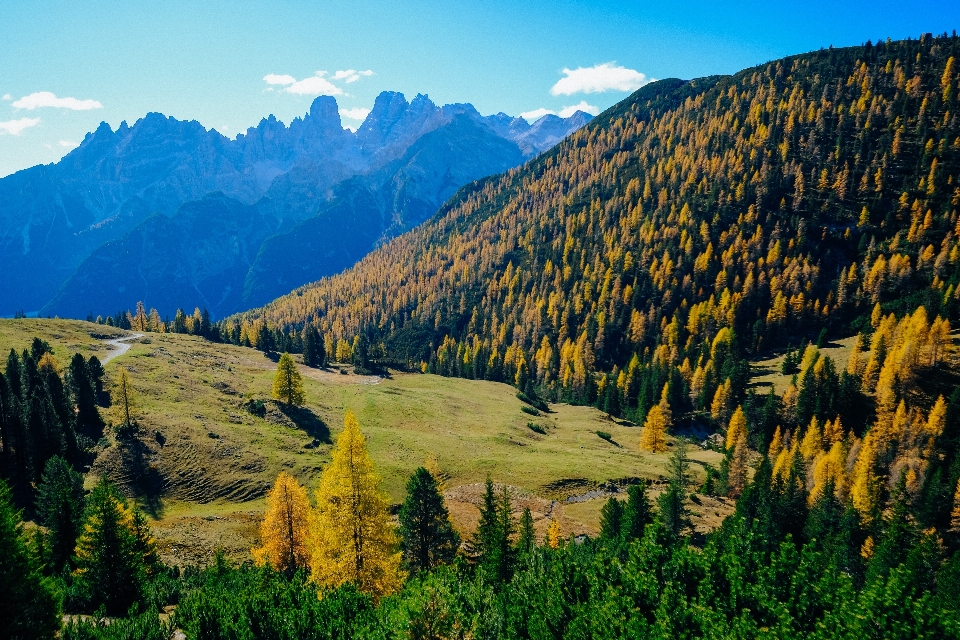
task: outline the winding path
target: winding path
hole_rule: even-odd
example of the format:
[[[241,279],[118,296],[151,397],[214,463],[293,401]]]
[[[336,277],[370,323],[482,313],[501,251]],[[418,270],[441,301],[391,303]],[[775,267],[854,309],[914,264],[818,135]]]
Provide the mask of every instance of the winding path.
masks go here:
[[[134,333],[134,334],[114,339],[102,341],[107,345],[113,349],[101,359],[101,364],[105,364],[111,360],[126,353],[132,345],[129,343],[143,337],[143,333]]]

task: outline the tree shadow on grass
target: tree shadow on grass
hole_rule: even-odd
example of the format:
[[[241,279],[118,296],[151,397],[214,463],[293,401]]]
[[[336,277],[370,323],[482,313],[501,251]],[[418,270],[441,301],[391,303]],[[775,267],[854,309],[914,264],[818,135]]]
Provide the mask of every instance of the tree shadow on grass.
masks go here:
[[[121,461],[121,470],[125,484],[139,506],[153,518],[159,518],[163,512],[162,494],[163,490],[163,479],[159,469],[150,462],[149,458],[151,454],[148,446],[133,433],[118,437],[118,444]]]
[[[305,407],[299,407],[278,402],[276,405],[279,410],[299,428],[313,438],[315,443],[330,444],[332,443],[330,430],[324,421],[311,410]]]

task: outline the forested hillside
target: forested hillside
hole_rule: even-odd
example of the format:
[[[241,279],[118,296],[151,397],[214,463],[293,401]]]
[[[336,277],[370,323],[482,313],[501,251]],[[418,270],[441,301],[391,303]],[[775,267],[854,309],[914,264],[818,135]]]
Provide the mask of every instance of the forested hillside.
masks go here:
[[[957,119],[960,38],[927,38],[825,50],[784,59],[728,77],[663,81],[646,86],[537,161],[459,193],[429,224],[390,243],[344,274],[304,287],[264,308],[224,322],[223,335],[255,344],[264,324],[278,333],[297,331],[309,322],[319,328],[329,345],[358,339],[384,345],[385,358],[439,374],[509,381],[530,395],[598,406],[642,423],[655,405],[677,416],[728,426],[742,404],[749,420],[744,447],[787,450],[785,468],[806,435],[818,443],[804,449],[809,486],[853,474],[862,481],[857,506],[865,518],[888,497],[903,473],[912,492],[931,491],[946,499],[928,505],[930,518],[944,525],[960,469],[949,468],[956,452],[935,453],[946,401],[936,398],[953,390],[940,362],[956,314],[960,265],[956,208],[960,200],[960,129]],[[783,397],[748,395],[748,359],[773,348],[804,345],[863,332],[853,363],[843,371],[812,347],[792,359],[784,371],[798,374]],[[816,460],[829,455],[844,462],[832,476]]]
[[[901,314],[924,304],[929,318],[954,313],[960,253],[956,236],[960,142],[957,116],[956,38],[930,38],[799,55],[729,77],[653,83],[594,121],[554,151],[524,167],[461,192],[428,225],[389,244],[346,273],[315,283],[235,320],[254,343],[257,322],[285,330],[316,324],[331,343],[364,332],[385,343],[391,357],[451,374],[512,380],[525,367],[538,390],[563,398],[588,399],[592,372],[628,372],[620,381],[626,403],[634,404],[637,372],[652,365],[679,370],[690,382],[721,332],[742,356],[817,335],[825,327],[832,336],[866,329],[874,306]],[[704,383],[708,400],[725,377],[716,366]]]

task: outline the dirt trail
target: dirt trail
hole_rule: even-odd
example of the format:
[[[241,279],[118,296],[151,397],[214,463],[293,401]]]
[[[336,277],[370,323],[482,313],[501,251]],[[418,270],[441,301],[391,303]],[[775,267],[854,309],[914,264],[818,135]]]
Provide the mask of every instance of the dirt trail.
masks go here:
[[[110,352],[100,359],[101,364],[105,364],[111,360],[124,354],[132,347],[131,342],[143,337],[143,333],[135,333],[131,335],[103,341],[106,345],[112,349]]]

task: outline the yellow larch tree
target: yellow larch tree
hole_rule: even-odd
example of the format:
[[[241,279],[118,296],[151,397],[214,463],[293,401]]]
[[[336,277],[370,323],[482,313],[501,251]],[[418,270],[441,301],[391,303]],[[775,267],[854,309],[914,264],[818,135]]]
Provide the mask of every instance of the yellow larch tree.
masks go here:
[[[288,353],[283,353],[280,358],[273,383],[273,398],[279,400],[288,405],[298,406],[304,403],[305,398],[302,377],[294,360]]]
[[[927,435],[932,438],[936,438],[942,434],[946,421],[946,416],[947,406],[943,396],[940,394],[929,414],[924,427]]]
[[[958,481],[953,501],[953,508],[951,516],[951,529],[954,531],[960,531],[960,479]]]
[[[822,450],[822,435],[817,418],[814,416],[808,426],[800,445],[801,453],[805,461],[811,463]]]
[[[843,427],[839,416],[838,415],[835,421],[828,420],[824,427],[823,434],[823,443],[825,448],[828,448],[837,443],[843,440],[844,436]]]
[[[652,407],[648,413],[641,433],[640,446],[641,450],[657,453],[665,452],[667,448],[666,442],[667,424],[663,411],[659,404]]]
[[[846,455],[842,442],[835,442],[828,453],[820,455],[815,461],[813,475],[813,487],[809,495],[809,504],[813,505],[823,492],[828,483],[832,483],[835,494],[839,497],[843,496],[847,489],[847,484],[845,471]]]
[[[286,472],[281,472],[272,489],[268,491],[266,498],[266,510],[260,528],[260,534],[263,545],[252,550],[255,562],[261,566],[268,563],[279,571],[291,576],[300,568],[309,567],[308,539],[310,519],[310,507],[306,489],[297,482],[295,478]]]
[[[390,519],[387,499],[379,492],[379,477],[375,474],[357,418],[349,410],[345,416],[344,427],[332,452],[332,461],[324,470],[315,496],[316,501],[310,539],[310,562],[312,579],[324,588],[333,588],[351,581],[362,591],[375,597],[385,596],[398,590],[403,580],[400,569],[401,558],[395,528]]]
[[[728,492],[731,497],[738,497],[743,491],[747,482],[747,458],[748,452],[746,430],[742,429],[737,431],[735,443],[734,443],[732,456],[730,460],[727,485],[728,487]]]
[[[725,448],[729,449],[735,446],[741,434],[746,438],[747,430],[747,421],[742,406],[738,406],[731,417],[729,423],[726,435]]]
[[[732,385],[729,378],[721,385],[719,385],[712,401],[711,406],[711,414],[714,419],[721,423],[725,423],[730,415],[730,405],[732,390]]]
[[[783,437],[781,432],[781,428],[778,424],[775,431],[769,447],[767,457],[771,462],[775,462],[780,454],[784,449]]]
[[[559,523],[555,518],[551,518],[547,533],[547,543],[550,548],[555,549],[559,547],[562,540],[562,535]]]
[[[862,441],[853,469],[850,487],[850,494],[854,506],[860,514],[865,523],[871,522],[875,514],[878,496],[878,479],[874,470],[876,454],[874,447],[873,435],[872,432],[866,435]]]

